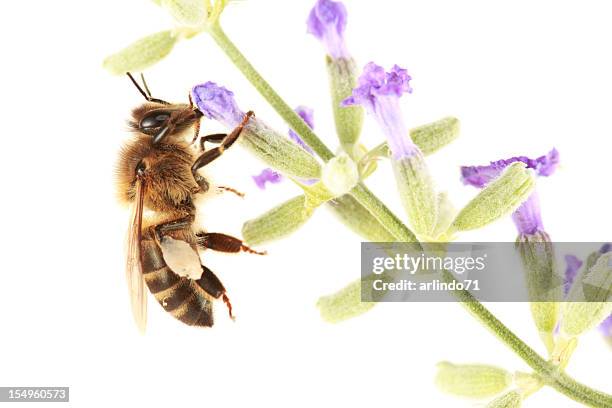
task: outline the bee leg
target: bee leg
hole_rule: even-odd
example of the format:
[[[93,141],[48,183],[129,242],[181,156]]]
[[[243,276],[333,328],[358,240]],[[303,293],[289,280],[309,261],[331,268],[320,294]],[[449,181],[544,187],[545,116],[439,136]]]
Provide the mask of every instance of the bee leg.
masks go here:
[[[227,296],[225,288],[219,279],[210,269],[203,265],[201,265],[203,270],[201,277],[195,281],[203,290],[211,296],[216,299],[222,299],[226,305],[228,309],[229,315],[232,320],[236,320],[235,319],[232,312],[232,306],[228,296]]]
[[[209,142],[217,144],[221,143],[228,135],[225,133],[218,133],[216,134],[212,134],[204,136],[200,138],[200,147],[201,151],[205,152],[205,142]]]
[[[206,179],[202,176],[198,174],[195,174],[194,177],[196,182],[199,186],[200,188],[200,192],[204,193],[205,192],[209,190],[210,186],[210,185]]]
[[[267,255],[266,251],[259,252],[243,244],[243,243],[240,239],[221,233],[209,233],[201,232],[196,234],[198,246],[205,249],[211,249],[216,251],[232,253],[245,252],[260,255]]]
[[[152,235],[159,246],[163,236],[169,232],[181,230],[188,228],[190,228],[193,223],[195,217],[192,215],[190,215],[185,217],[159,224],[150,227]]]
[[[240,135],[244,127],[252,116],[254,115],[252,111],[248,111],[242,122],[229,134],[223,138],[219,146],[205,152],[197,158],[195,162],[192,166],[192,173],[195,175],[198,170],[210,163],[222,155],[227,149],[233,145]]]
[[[218,193],[221,193],[225,191],[231,192],[242,198],[246,195],[245,194],[233,188],[225,186],[217,186],[216,188],[218,191]]]

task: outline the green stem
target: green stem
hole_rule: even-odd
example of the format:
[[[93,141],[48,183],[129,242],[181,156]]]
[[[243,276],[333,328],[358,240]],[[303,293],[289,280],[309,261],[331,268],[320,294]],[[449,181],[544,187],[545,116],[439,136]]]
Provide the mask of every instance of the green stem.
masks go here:
[[[480,303],[468,291],[458,291],[456,296],[466,308],[542,377],[545,383],[574,400],[595,407],[612,408],[612,396],[593,389],[574,380],[556,367],[545,360],[519,338]],[[218,23],[209,28],[209,34],[235,65],[277,112],[314,152],[326,162],[334,156],[332,152],[308,126],[274,90],[256,70],[226,35]],[[351,191],[351,195],[361,204],[369,210],[399,241],[410,242],[416,242],[415,235],[361,182]],[[454,279],[447,271],[446,279]]]
[[[418,242],[416,237],[412,231],[390,210],[361,182],[354,187],[349,193],[376,218],[399,242]]]
[[[518,337],[468,292],[464,290],[453,292],[461,303],[465,307],[495,335],[509,347],[531,367],[534,371],[540,375],[544,382],[575,401],[594,407],[612,408],[612,396],[591,388],[578,382],[563,372],[556,366],[547,361]],[[447,282],[453,281],[454,277],[446,270],[443,275]]]
[[[227,36],[218,23],[212,25],[208,31],[212,38],[225,53],[233,63],[277,112],[315,153],[326,162],[335,156],[332,152],[317,136],[303,120],[276,92],[268,83],[257,71]]]

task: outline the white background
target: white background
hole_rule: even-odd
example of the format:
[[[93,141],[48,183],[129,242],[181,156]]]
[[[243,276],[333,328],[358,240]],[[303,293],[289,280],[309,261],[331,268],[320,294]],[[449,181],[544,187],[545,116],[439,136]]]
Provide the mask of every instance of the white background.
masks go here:
[[[0,15],[3,54],[0,81],[3,144],[0,163],[3,183],[0,385],[30,386],[41,385],[70,386],[73,406],[248,406],[470,406],[475,403],[443,396],[432,384],[436,361],[495,363],[511,370],[528,370],[527,366],[456,304],[382,304],[364,316],[336,326],[321,322],[315,304],[319,296],[333,292],[359,276],[359,238],[346,230],[325,211],[319,211],[305,227],[289,239],[265,246],[269,256],[205,254],[206,264],[222,278],[234,302],[237,321],[231,324],[222,305],[217,306],[217,325],[209,331],[182,326],[151,301],[147,336],[139,336],[131,318],[124,279],[123,243],[128,213],[114,201],[113,172],[117,151],[127,136],[125,122],[131,108],[143,101],[126,78],[109,76],[100,66],[104,57],[139,37],[172,26],[170,18],[150,1],[96,1],[6,2]],[[349,11],[348,46],[360,65],[372,60],[389,68],[394,62],[409,69],[415,93],[402,99],[406,119],[412,127],[450,114],[462,119],[462,138],[428,160],[441,190],[447,190],[459,208],[476,192],[460,184],[458,167],[521,154],[538,156],[557,146],[563,166],[552,178],[538,180],[545,226],[555,241],[610,241],[610,158],[612,75],[610,9],[605,1],[532,2],[345,0]],[[317,131],[331,147],[336,148],[321,44],[305,33],[305,20],[313,1],[250,0],[228,7],[223,18],[227,33],[290,104],[313,106]],[[287,128],[205,35],[179,44],[169,58],[146,72],[155,97],[184,102],[192,85],[211,79],[234,90],[241,106],[284,132]],[[236,187],[248,195],[242,200],[230,194],[210,198],[204,207],[206,229],[238,235],[243,222],[299,192],[289,182],[259,192],[249,178],[264,167],[238,147],[206,169],[215,182]],[[585,335],[567,371],[581,381],[609,392],[612,354],[596,331]],[[498,316],[539,352],[544,353],[525,304],[490,304]],[[402,214],[387,163],[367,184],[398,213]],[[462,235],[460,240],[513,241],[516,233],[509,218],[476,232]],[[578,406],[548,388],[529,398],[525,406]],[[363,131],[363,142],[372,147],[384,137],[369,117]],[[205,121],[203,132],[222,131],[217,124]]]

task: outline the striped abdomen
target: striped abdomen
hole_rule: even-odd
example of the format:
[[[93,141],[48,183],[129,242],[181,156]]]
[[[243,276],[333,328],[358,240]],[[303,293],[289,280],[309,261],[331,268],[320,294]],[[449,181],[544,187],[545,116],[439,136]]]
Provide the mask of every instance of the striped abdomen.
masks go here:
[[[152,238],[142,237],[141,246],[144,278],[150,291],[165,310],[187,325],[209,327],[213,326],[213,317],[212,302],[206,293],[194,280],[179,276],[169,268],[163,258],[161,250]]]

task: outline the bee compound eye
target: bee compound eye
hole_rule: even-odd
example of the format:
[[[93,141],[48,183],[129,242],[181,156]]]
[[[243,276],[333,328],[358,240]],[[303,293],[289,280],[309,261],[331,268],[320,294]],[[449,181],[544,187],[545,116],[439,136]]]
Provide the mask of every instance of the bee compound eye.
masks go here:
[[[153,111],[144,116],[141,120],[138,127],[142,130],[149,130],[159,128],[169,119],[170,113],[166,111]]]

